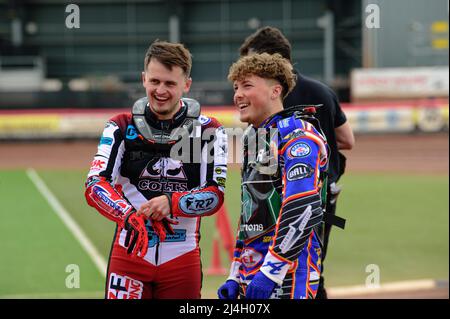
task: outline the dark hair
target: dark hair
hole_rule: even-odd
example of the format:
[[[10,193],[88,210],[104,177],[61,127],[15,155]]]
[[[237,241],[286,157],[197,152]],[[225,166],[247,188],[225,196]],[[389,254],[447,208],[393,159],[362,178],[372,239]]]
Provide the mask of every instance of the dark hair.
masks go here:
[[[278,53],[287,60],[291,61],[291,45],[287,38],[284,36],[280,30],[274,27],[267,26],[259,29],[254,33],[246,38],[246,39],[240,48],[240,55],[245,56],[254,51],[254,53],[263,53],[265,52],[271,54]]]
[[[178,43],[173,43],[162,41],[156,40],[149,47],[145,56],[144,63],[144,69],[146,69],[151,59],[154,58],[171,70],[173,66],[179,66],[183,71],[187,78],[190,74],[192,65],[192,57],[188,49],[183,46],[185,45]]]

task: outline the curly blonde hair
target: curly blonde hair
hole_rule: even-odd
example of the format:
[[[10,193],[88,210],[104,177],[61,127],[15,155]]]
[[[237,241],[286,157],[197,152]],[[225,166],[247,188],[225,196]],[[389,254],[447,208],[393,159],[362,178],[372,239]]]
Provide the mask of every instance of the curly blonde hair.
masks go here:
[[[293,71],[292,66],[288,60],[284,58],[278,53],[271,55],[267,53],[263,53],[259,54],[253,54],[241,57],[237,62],[233,63],[229,70],[228,80],[232,82],[239,80],[241,80],[250,75],[255,75],[267,79],[273,79],[279,82],[283,88],[282,98],[285,98],[294,87],[296,83],[296,77]]]

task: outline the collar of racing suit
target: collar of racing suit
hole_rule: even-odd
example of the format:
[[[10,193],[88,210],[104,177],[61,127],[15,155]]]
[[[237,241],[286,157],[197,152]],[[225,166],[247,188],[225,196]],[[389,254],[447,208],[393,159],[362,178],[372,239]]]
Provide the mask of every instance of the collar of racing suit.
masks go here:
[[[180,101],[181,107],[172,119],[166,120],[162,120],[158,119],[156,115],[150,108],[148,104],[144,112],[145,118],[148,124],[155,128],[159,129],[170,130],[181,125],[186,117],[188,108],[186,104],[181,100]]]
[[[277,121],[295,114],[295,116],[304,120],[310,123],[324,136],[322,129],[318,120],[315,116],[315,109],[324,106],[321,104],[317,105],[297,105],[286,108],[281,111],[271,115],[267,119],[263,121],[260,127],[263,128],[275,127]]]

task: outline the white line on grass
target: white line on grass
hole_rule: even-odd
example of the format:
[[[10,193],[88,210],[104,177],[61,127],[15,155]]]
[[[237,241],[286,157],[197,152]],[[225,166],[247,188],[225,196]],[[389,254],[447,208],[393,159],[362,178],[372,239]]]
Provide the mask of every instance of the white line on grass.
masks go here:
[[[338,298],[344,296],[354,296],[379,293],[396,292],[408,291],[415,290],[422,290],[433,289],[437,287],[437,283],[436,280],[430,279],[424,279],[422,280],[415,280],[409,281],[393,282],[382,284],[377,287],[368,287],[363,285],[353,286],[328,288],[327,291],[332,298]]]
[[[38,190],[47,201],[54,211],[70,231],[75,237],[92,260],[99,271],[106,278],[106,272],[107,264],[105,260],[97,250],[87,236],[76,222],[58,200],[48,188],[41,178],[39,176],[33,168],[27,169],[27,174]]]
[[[60,292],[48,293],[24,294],[6,295],[0,295],[0,299],[74,299],[78,298],[85,299],[89,298],[94,299],[104,299],[104,291],[94,291],[92,292],[76,292],[64,293]]]
[[[326,288],[331,298],[349,297],[353,297],[357,298],[360,295],[365,295],[373,293],[391,292],[406,292],[420,289],[424,291],[429,290],[436,289],[442,286],[448,287],[448,280],[442,280],[425,279],[421,280],[407,281],[397,282],[393,282],[382,284],[377,288],[369,288],[365,286],[352,286],[336,287]],[[104,292],[101,291],[95,292],[63,293],[49,293],[27,294],[5,295],[0,295],[0,299],[23,299],[68,298],[103,298]],[[218,297],[215,292],[210,294],[202,292],[202,297],[208,299],[214,299]]]

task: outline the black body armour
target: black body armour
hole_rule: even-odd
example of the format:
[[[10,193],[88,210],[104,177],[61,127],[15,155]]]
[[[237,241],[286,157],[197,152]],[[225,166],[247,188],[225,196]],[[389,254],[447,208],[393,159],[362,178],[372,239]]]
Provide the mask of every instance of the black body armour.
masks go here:
[[[193,155],[196,150],[195,145],[201,148],[206,141],[201,141],[201,125],[198,119],[200,115],[200,106],[198,102],[192,99],[183,98],[184,105],[173,119],[165,121],[156,119],[148,107],[148,98],[144,97],[135,102],[132,111],[132,124],[127,127],[125,139],[125,150],[121,170],[123,176],[128,176],[133,184],[142,192],[147,199],[167,193],[186,191],[198,186],[200,178],[200,161],[194,161]],[[180,151],[172,152],[173,147]],[[178,143],[184,137],[183,144]],[[189,141],[187,145],[184,141]]]
[[[269,123],[275,117],[279,118],[271,127],[265,128],[263,127],[256,130],[251,124],[244,133],[243,140],[244,155],[242,173],[241,213],[239,239],[244,240],[249,240],[270,232],[274,229],[280,212],[282,201],[282,184],[281,169],[285,164],[278,161],[283,159],[278,157],[278,152],[284,145],[279,145],[281,140],[277,124],[280,120],[293,116],[309,122],[314,125],[319,132],[321,132],[319,123],[313,115],[315,109],[321,105],[313,106],[309,105],[305,106],[299,105],[284,110],[271,116],[272,117],[264,122]],[[321,179],[327,178],[322,174]]]

